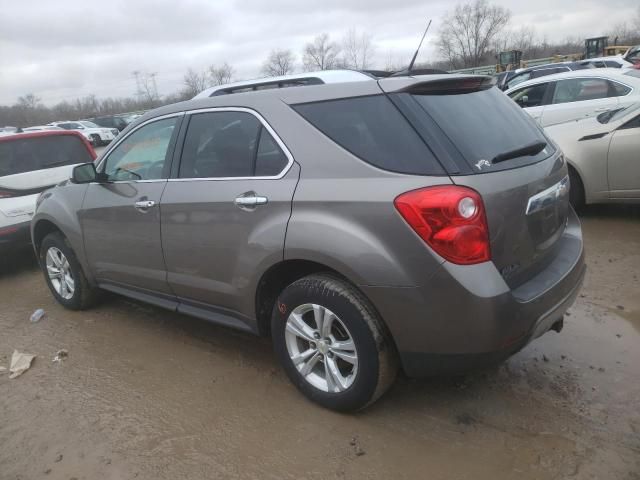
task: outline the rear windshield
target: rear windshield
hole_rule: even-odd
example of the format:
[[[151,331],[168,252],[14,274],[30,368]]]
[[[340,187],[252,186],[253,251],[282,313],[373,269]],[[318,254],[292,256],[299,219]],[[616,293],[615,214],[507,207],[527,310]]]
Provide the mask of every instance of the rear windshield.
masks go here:
[[[16,138],[8,141],[0,142],[0,177],[39,170],[60,167],[60,166],[92,162],[93,158],[84,144],[79,138],[69,135],[54,136],[31,138]]]
[[[555,151],[533,120],[514,102],[502,92],[494,87],[489,89],[466,93],[447,95],[412,95],[425,114],[429,116],[460,153],[475,173],[513,168],[534,163],[549,157]],[[498,156],[540,142],[548,143],[546,147],[535,155],[517,157],[498,163],[492,164],[492,160]]]
[[[362,160],[382,169],[395,172],[422,175],[443,175],[444,171],[430,150],[405,118],[385,95],[375,95],[294,105],[293,108],[308,121],[332,140]]]

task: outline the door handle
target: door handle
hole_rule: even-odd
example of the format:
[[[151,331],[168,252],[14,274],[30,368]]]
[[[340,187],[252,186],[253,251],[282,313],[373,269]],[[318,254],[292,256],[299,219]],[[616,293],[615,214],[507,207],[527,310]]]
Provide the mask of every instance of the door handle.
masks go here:
[[[141,200],[143,201],[139,201],[135,202],[135,208],[139,210],[146,210],[154,206],[155,206],[156,202],[151,200]]]
[[[601,108],[597,108],[593,111],[598,112],[603,112],[608,111],[611,109],[608,107],[599,107]]]
[[[245,195],[237,197],[234,201],[235,205],[241,208],[254,208],[259,205],[264,205],[268,203],[267,197],[262,196],[258,196],[254,194],[249,195]]]

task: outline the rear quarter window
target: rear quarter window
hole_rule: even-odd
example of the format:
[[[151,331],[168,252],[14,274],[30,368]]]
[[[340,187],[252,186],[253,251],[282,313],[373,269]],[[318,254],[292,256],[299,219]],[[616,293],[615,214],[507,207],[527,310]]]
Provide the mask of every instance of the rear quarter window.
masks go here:
[[[92,162],[93,158],[80,138],[70,135],[58,135],[53,136],[30,138],[18,138],[0,143],[0,177],[69,165]]]
[[[441,175],[445,172],[430,150],[413,128],[388,98],[383,95],[367,96],[293,105],[293,109],[330,139],[362,160],[381,169],[401,173],[421,175]]]

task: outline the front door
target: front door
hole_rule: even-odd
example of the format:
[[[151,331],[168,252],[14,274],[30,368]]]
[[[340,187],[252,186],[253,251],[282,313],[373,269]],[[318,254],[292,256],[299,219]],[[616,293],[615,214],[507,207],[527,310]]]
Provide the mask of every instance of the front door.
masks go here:
[[[622,199],[627,198],[640,198],[640,115],[624,125],[614,132],[611,141],[609,148],[608,163],[608,178],[609,182],[610,198]]]
[[[299,175],[299,168],[266,124],[254,114],[244,111],[217,111],[187,114],[189,120],[177,178],[170,179],[161,200],[163,245],[170,287],[184,304],[192,304],[197,307],[218,306],[251,316],[255,302],[252,282],[268,266],[283,258],[285,231],[290,216],[292,199]]]
[[[90,184],[83,204],[81,218],[88,261],[99,283],[108,283],[165,293],[171,293],[166,281],[166,271],[162,251],[160,232],[160,200],[166,186],[176,137],[181,115],[147,123],[130,134],[112,150],[100,165],[99,170],[107,175],[107,182]]]

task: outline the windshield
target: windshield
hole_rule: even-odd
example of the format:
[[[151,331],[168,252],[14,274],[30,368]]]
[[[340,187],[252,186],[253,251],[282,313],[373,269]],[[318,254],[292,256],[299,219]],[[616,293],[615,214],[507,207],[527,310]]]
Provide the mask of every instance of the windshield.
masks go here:
[[[94,160],[89,151],[80,139],[75,136],[66,135],[32,138],[16,138],[9,141],[0,142],[0,177],[63,166],[90,162]]]
[[[100,128],[98,125],[92,122],[88,121],[81,121],[80,124],[87,128]]]
[[[471,93],[447,95],[413,95],[413,97],[440,128],[462,155],[474,172],[489,171],[519,167],[540,161],[555,153],[553,148],[535,122],[514,102],[497,88],[492,88]],[[506,154],[507,160],[491,164],[492,159],[503,158]],[[524,150],[524,148],[543,144],[546,146]],[[523,155],[513,156],[513,153],[523,150]]]

